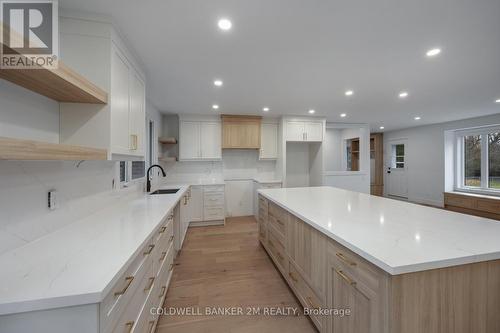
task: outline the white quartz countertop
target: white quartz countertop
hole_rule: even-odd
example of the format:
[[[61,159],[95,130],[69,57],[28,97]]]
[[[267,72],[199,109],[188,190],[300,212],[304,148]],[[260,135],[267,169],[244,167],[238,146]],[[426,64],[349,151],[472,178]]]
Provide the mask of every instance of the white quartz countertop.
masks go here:
[[[261,189],[259,193],[301,219],[326,235],[387,272],[394,275],[485,261],[500,259],[500,222],[492,220],[409,203],[331,187],[311,187],[307,188]]]
[[[0,315],[84,304],[99,303],[152,235],[155,230],[186,192],[189,186],[183,185],[176,194],[151,195],[139,194],[131,197],[118,199],[116,204],[98,211],[59,230],[22,247],[6,253],[0,257]]]

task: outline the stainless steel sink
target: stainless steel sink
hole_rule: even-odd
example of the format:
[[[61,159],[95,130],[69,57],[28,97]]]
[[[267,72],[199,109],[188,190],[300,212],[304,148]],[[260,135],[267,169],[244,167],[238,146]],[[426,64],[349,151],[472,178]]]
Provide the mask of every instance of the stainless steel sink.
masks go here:
[[[180,190],[178,189],[161,189],[150,193],[150,195],[168,194],[174,194],[178,192]]]

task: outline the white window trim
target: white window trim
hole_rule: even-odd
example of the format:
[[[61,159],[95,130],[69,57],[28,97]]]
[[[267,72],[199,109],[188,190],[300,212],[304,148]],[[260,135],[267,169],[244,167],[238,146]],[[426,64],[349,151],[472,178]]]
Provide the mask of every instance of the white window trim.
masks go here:
[[[500,196],[500,190],[488,188],[488,174],[489,170],[488,165],[488,134],[495,132],[500,132],[500,125],[495,125],[493,126],[487,126],[476,128],[455,131],[455,149],[456,157],[454,163],[455,175],[456,175],[454,183],[454,191],[487,195]],[[464,185],[464,170],[463,166],[464,160],[463,136],[481,135],[481,188],[473,187],[468,187]]]

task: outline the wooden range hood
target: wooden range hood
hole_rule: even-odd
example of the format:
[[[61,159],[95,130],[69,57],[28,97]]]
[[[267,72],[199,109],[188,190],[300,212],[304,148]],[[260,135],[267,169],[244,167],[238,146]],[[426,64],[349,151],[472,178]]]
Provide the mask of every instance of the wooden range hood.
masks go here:
[[[222,123],[222,149],[261,149],[261,124],[262,116],[232,115],[221,115]]]

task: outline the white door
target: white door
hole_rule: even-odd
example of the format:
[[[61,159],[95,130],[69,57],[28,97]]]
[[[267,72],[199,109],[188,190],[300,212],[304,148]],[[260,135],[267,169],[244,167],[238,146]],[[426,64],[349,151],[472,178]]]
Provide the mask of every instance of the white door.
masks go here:
[[[179,158],[180,160],[201,159],[200,138],[200,123],[198,122],[180,121],[180,132],[179,143],[180,147]]]
[[[129,117],[130,123],[129,128],[130,126],[131,153],[137,156],[144,156],[145,140],[145,86],[143,82],[133,69],[130,76],[130,113]]]
[[[111,145],[113,153],[122,154],[130,154],[129,122],[129,69],[130,69],[128,63],[123,55],[113,47],[112,54],[111,79]]]
[[[305,141],[304,122],[298,122],[290,121],[286,123],[286,141]]]
[[[323,139],[323,123],[321,122],[306,122],[305,125],[305,137],[306,141],[311,142],[321,142]]]
[[[200,145],[201,147],[201,158],[206,159],[221,159],[221,124],[217,122],[202,122],[201,125]]]
[[[190,217],[190,221],[197,222],[203,221],[203,189],[200,187],[191,187],[191,196],[189,209],[190,211],[189,215]]]
[[[387,195],[402,198],[408,198],[408,180],[407,167],[408,169],[407,160],[407,139],[402,140],[392,140],[388,142],[387,153],[388,151],[388,160],[386,164],[387,180]]]
[[[278,124],[271,124],[263,123],[261,129],[261,142],[260,159],[277,159],[278,137]]]

